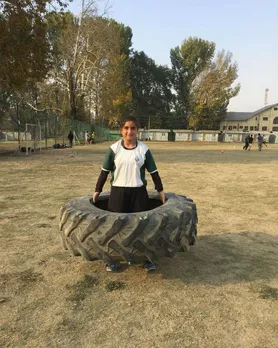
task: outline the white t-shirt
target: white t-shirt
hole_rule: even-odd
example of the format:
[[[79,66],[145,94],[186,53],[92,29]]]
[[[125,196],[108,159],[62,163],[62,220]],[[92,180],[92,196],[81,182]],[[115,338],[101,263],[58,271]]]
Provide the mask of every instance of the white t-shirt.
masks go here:
[[[110,147],[106,154],[103,165],[102,170],[109,172],[111,171],[112,177],[111,182],[112,186],[123,187],[140,187],[147,184],[145,177],[145,168],[151,174],[157,171],[157,169],[151,152],[147,146],[140,141],[136,141],[136,147],[131,149],[125,148],[124,145],[123,140],[119,140],[119,141],[110,146]]]

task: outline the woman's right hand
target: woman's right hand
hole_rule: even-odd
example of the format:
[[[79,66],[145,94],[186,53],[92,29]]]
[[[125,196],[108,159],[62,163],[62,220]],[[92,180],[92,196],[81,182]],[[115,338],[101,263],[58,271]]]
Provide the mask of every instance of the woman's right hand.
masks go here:
[[[159,196],[162,203],[165,204],[166,200],[166,199],[165,195],[163,191],[161,191],[160,193],[159,191]]]
[[[100,194],[100,192],[94,192],[93,197],[93,203],[95,203],[97,201]]]

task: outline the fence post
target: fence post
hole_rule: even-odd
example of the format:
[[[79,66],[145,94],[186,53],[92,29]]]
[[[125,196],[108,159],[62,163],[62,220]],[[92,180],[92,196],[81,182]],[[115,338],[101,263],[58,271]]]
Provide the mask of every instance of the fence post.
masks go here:
[[[54,134],[55,144],[57,144],[57,115],[55,114],[54,129]]]
[[[47,143],[47,111],[45,114],[45,123],[44,127],[45,133],[45,148],[47,149],[48,144]]]

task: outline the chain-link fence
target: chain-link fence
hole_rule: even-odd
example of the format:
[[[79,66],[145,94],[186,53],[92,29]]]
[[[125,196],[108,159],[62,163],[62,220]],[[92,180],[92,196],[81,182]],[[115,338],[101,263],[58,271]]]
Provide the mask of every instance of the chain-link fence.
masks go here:
[[[119,139],[121,133],[117,130],[111,130],[108,128],[92,123],[77,120],[73,120],[69,118],[62,117],[52,112],[41,112],[39,113],[32,113],[31,117],[27,118],[23,121],[18,117],[10,117],[5,120],[0,127],[0,153],[9,153],[17,151],[30,151],[37,151],[43,148],[56,148],[69,146],[69,142],[68,135],[71,130],[73,134],[73,145],[81,145],[87,143],[89,137],[93,138],[93,142],[96,142]]]

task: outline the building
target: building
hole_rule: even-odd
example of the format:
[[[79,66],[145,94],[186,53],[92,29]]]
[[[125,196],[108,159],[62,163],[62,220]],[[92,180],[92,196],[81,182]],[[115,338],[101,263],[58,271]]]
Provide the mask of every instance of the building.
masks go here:
[[[227,132],[239,131],[246,132],[256,131],[260,132],[278,132],[278,103],[266,106],[254,112],[228,112],[220,124],[220,130]]]

